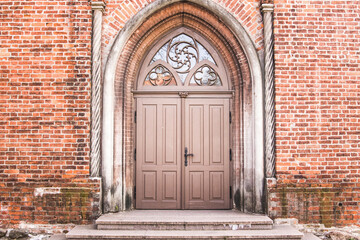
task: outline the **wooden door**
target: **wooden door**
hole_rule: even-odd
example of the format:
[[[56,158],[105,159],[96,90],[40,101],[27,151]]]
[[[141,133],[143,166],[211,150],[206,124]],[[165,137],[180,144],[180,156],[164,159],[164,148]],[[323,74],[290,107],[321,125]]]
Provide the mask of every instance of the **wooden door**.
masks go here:
[[[230,208],[229,161],[229,99],[185,99],[185,146],[191,156],[187,157],[188,164],[184,168],[184,181],[185,209],[226,209]]]
[[[230,209],[229,172],[229,99],[186,98],[182,100],[178,98],[137,98],[137,114],[136,147],[137,151],[136,174],[136,208],[141,209]],[[185,147],[193,156],[187,156],[187,166],[185,166]]]
[[[136,135],[137,139],[136,150],[137,148],[136,181],[136,208],[141,209],[181,209],[181,198],[180,194],[181,190],[181,134],[180,99],[172,98],[139,98],[137,101],[137,131]]]

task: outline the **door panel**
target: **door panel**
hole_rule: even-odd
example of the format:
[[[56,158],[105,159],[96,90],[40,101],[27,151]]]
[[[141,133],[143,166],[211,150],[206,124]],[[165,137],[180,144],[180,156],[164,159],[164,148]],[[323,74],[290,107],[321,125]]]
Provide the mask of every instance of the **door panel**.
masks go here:
[[[172,200],[176,201],[178,199],[177,192],[179,181],[178,183],[177,178],[178,173],[175,171],[169,171],[167,172],[163,172],[163,179],[162,177],[163,183],[162,181],[163,189],[163,194],[162,199],[167,200]]]
[[[157,141],[156,143],[157,131],[157,105],[145,105],[143,109],[144,120],[143,133],[142,131],[143,140],[143,144],[145,152],[144,153],[144,164],[149,165],[156,165],[156,151],[153,150],[156,149]]]
[[[156,200],[157,194],[157,175],[156,171],[149,171],[145,172],[144,170],[143,175],[143,183],[144,189],[143,187],[144,193],[144,199],[149,200]]]
[[[223,106],[209,106],[210,113],[209,133],[210,147],[209,145],[210,157],[210,164],[223,164],[223,150],[224,152],[222,141],[224,140],[223,123],[223,117],[224,111]]]
[[[162,149],[163,158],[162,156],[164,166],[165,165],[175,165],[177,164],[178,152],[176,151],[177,143],[180,137],[177,133],[178,129],[177,121],[180,125],[180,117],[175,117],[179,115],[176,111],[180,110],[180,106],[176,104],[177,105],[164,105],[163,108],[163,128],[164,128],[162,137],[164,140],[164,146]]]
[[[222,172],[210,172],[209,174],[210,190],[209,197],[210,201],[213,200],[224,200],[224,185],[223,187],[224,181],[224,173]]]
[[[185,100],[185,145],[193,155],[188,157],[188,166],[184,167],[184,177],[185,209],[226,209],[230,208],[229,193],[229,125],[228,113],[229,109],[229,99],[191,99],[189,98]]]
[[[189,142],[190,152],[194,154],[194,157],[190,158],[190,162],[191,161],[193,165],[200,164],[198,165],[203,165],[204,163],[204,128],[202,127],[204,114],[204,106],[200,105],[196,105],[192,106],[189,106],[189,109],[188,109],[190,116],[189,116],[192,120],[189,125],[185,125],[185,129],[189,128]]]
[[[198,201],[199,202],[203,202],[204,200],[204,172],[200,171],[201,172],[196,172],[194,171],[189,173],[190,179],[189,178],[190,183],[189,196],[190,194],[189,199],[194,202]]]
[[[181,170],[181,136],[180,99],[140,98],[137,101],[137,112],[138,118],[137,122],[136,143],[137,153],[136,176],[137,191],[136,206],[139,209],[179,209],[181,206],[180,198]]]

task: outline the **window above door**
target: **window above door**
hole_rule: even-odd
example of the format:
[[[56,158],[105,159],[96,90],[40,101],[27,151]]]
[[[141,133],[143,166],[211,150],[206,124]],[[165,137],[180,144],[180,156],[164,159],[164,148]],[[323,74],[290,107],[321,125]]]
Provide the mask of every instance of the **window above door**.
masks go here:
[[[203,91],[230,90],[225,66],[223,61],[214,47],[199,34],[192,30],[182,27],[164,36],[156,43],[150,49],[141,64],[137,82],[137,90],[164,91]]]

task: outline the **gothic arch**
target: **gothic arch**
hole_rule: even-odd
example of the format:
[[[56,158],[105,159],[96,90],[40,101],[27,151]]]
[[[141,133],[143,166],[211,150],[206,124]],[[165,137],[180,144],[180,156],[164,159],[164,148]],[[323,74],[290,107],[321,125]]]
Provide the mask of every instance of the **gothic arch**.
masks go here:
[[[160,37],[175,28],[181,26],[185,26],[199,32],[216,47],[229,66],[230,78],[235,89],[235,97],[234,106],[237,122],[234,127],[237,133],[234,140],[235,150],[234,176],[233,181],[235,191],[234,206],[242,211],[251,212],[264,212],[264,124],[263,101],[263,79],[261,65],[253,43],[239,22],[235,19],[225,10],[212,1],[191,0],[187,1],[173,0],[168,1],[158,0],[148,5],[132,18],[118,35],[113,45],[105,67],[103,99],[102,157],[102,170],[104,205],[105,212],[130,208],[132,204],[133,159],[131,141],[133,136],[132,129],[132,118],[133,102],[131,93],[142,57],[149,47]]]

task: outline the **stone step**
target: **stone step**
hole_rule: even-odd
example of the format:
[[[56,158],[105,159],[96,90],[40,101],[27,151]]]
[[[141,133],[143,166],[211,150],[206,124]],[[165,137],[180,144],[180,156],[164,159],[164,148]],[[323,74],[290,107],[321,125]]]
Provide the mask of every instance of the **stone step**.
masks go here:
[[[288,225],[274,226],[274,228],[270,230],[212,230],[174,230],[170,231],[166,230],[100,230],[96,229],[95,224],[91,226],[77,226],[66,235],[66,239],[70,240],[87,239],[87,240],[94,239],[120,240],[125,239],[131,239],[135,240],[146,239],[174,239],[178,240],[193,239],[233,239],[273,240],[301,240],[304,235],[294,228]]]
[[[185,210],[133,210],[135,211],[122,212],[111,214],[107,214],[100,217],[96,222],[97,228],[100,230],[181,230],[251,230],[272,229],[273,222],[269,217],[262,215],[246,214],[233,210]]]
[[[303,235],[302,240],[319,240],[321,239],[317,237],[310,233],[304,233],[304,237]],[[66,240],[66,235],[64,234],[57,234],[59,235],[55,235],[51,236],[49,240]]]

